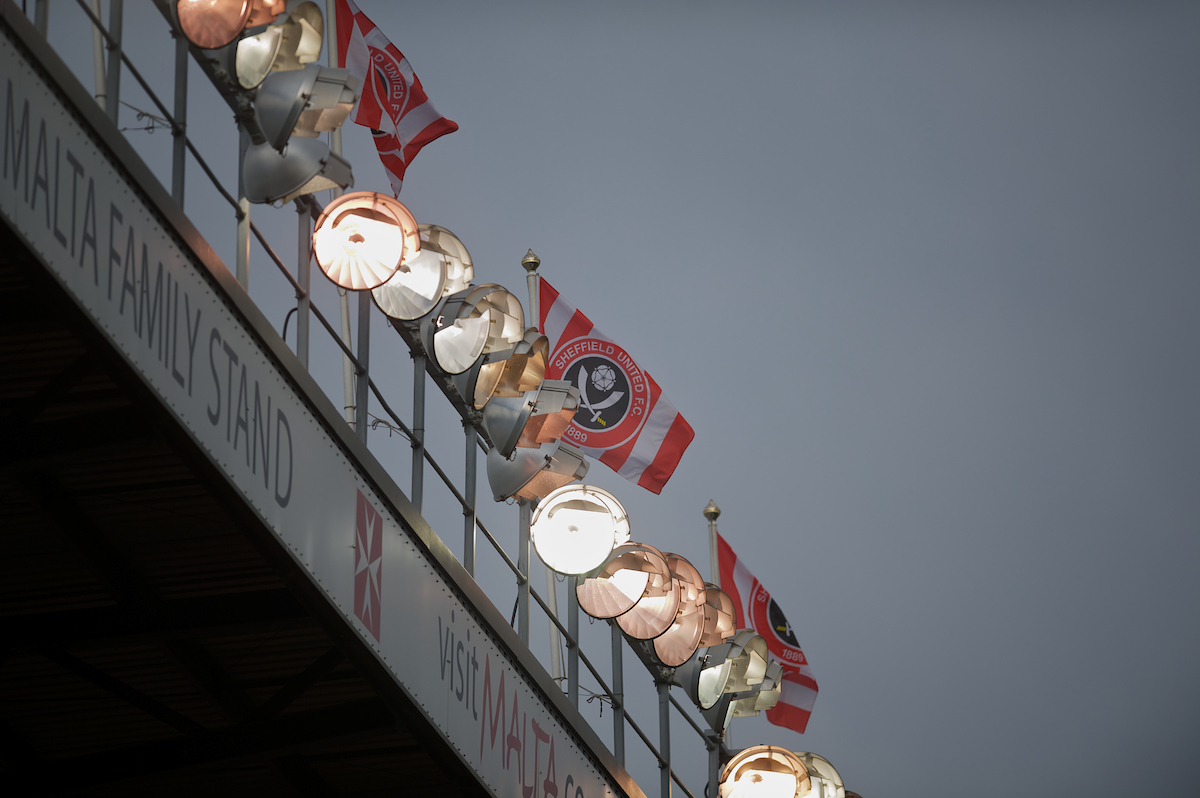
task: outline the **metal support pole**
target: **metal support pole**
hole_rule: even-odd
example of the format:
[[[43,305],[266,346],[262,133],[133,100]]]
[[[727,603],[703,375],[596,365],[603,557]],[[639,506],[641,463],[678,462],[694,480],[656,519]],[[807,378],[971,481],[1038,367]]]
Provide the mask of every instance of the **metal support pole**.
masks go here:
[[[571,639],[568,643],[567,656],[567,677],[569,688],[569,700],[574,707],[579,708],[579,618],[579,605],[576,589],[578,581],[578,577],[573,576],[568,578],[568,632]]]
[[[123,0],[111,0],[108,31],[116,44],[109,50],[108,57],[107,83],[106,94],[106,109],[109,117],[115,125],[118,125],[120,98],[121,51],[122,43],[123,13]]]
[[[37,0],[35,7],[35,26],[37,31],[45,38],[48,32],[48,14],[49,0]]]
[[[343,414],[346,421],[353,426],[356,420],[355,411],[355,404],[354,381],[355,369],[353,364],[349,358],[343,355],[343,373],[344,401]],[[349,293],[346,289],[338,287],[342,339],[348,350],[352,347],[352,338],[350,324]]]
[[[552,617],[547,618],[551,659],[551,675],[557,685],[562,686],[563,671],[561,653],[561,637],[559,630],[554,621],[559,618],[556,583],[554,573],[550,568],[543,565],[545,577],[547,603]]]
[[[370,312],[373,302],[369,291],[358,291],[358,343],[357,356],[361,369],[357,376],[357,388],[355,402],[355,430],[360,440],[366,445],[368,426],[369,370]]]
[[[721,765],[721,749],[719,737],[706,737],[706,745],[708,745],[709,759],[709,766],[708,785],[706,791],[706,795],[716,798],[719,785],[719,780]]]
[[[245,194],[243,175],[245,157],[251,142],[248,132],[239,123],[238,197],[239,217],[237,224],[237,236],[235,257],[237,282],[248,292],[248,281],[250,238],[250,204]],[[110,92],[109,101],[114,102],[114,97]]]
[[[518,587],[518,602],[517,625],[518,636],[527,647],[529,642],[530,540],[531,502],[524,499],[518,499],[519,515],[518,568],[523,577]]]
[[[422,508],[424,458],[424,444],[426,360],[424,354],[414,354],[413,399],[412,478],[411,500],[416,510],[420,512]]]
[[[625,748],[624,744],[625,716],[623,685],[623,663],[622,656],[623,636],[616,622],[610,622],[612,645],[612,676],[611,680],[613,695],[613,754],[618,764],[624,768],[625,762]]]
[[[104,51],[105,47],[105,41],[99,24],[93,23],[92,29],[93,43],[94,95],[100,108],[106,110],[106,76]],[[97,21],[102,19],[102,14],[100,0],[91,0],[91,10]]]
[[[466,503],[463,509],[464,519],[464,549],[463,566],[468,573],[474,578],[477,533],[476,512],[477,452],[477,433],[474,426],[464,421],[465,441],[465,484],[464,488]]]
[[[297,300],[297,325],[296,354],[304,367],[308,369],[310,306],[310,273],[311,217],[307,205],[297,205],[298,219],[297,258],[297,281],[304,293]]]
[[[187,108],[188,40],[175,32],[175,69],[174,112],[172,182],[172,197],[181,209],[184,205],[185,172],[186,162],[186,128]]]
[[[671,792],[671,785],[670,764],[671,760],[670,747],[670,708],[669,683],[665,681],[657,681],[656,685],[658,693],[660,738],[659,749],[662,760],[660,764],[660,792],[661,798],[670,798]]]

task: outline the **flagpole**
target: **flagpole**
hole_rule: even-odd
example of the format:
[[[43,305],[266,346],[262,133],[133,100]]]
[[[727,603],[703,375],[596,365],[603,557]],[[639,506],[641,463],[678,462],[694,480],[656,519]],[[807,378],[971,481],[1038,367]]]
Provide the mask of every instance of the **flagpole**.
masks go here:
[[[710,559],[710,568],[711,582],[721,588],[718,557],[717,530],[717,520],[721,513],[719,508],[711,498],[709,502],[702,512],[708,520]]]
[[[553,618],[548,620],[549,626],[551,665],[551,674],[557,684],[561,687],[561,680],[563,676],[560,635],[555,622],[558,618],[557,589],[553,572],[548,568],[544,567],[548,607]],[[527,326],[538,327],[539,315],[538,299],[539,289],[539,275],[537,270],[540,264],[540,260],[530,247],[521,262],[527,273],[527,285],[529,297],[529,317]],[[572,692],[572,685],[568,685],[568,691]],[[577,696],[577,692],[571,693]]]

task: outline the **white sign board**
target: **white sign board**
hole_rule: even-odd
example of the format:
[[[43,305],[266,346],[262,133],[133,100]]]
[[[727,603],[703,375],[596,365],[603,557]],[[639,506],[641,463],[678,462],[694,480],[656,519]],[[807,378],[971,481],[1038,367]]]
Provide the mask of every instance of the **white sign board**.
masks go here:
[[[3,104],[0,212],[163,402],[371,649],[489,791],[500,798],[596,798],[617,794],[611,782],[537,688],[474,617],[428,555],[374,491],[215,284],[198,260],[161,220],[130,179],[3,30],[0,41],[0,100]]]

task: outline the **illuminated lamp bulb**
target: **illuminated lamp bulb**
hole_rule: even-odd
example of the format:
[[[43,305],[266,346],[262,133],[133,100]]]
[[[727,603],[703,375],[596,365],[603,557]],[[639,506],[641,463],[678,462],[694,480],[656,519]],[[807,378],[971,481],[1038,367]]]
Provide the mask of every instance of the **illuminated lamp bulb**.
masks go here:
[[[222,47],[233,41],[247,24],[252,11],[250,0],[177,0],[176,11],[180,27],[185,37],[193,44],[202,49],[212,49]]]
[[[671,572],[680,589],[679,607],[674,620],[665,632],[653,640],[653,647],[656,658],[666,667],[678,667],[687,662],[698,649],[705,624],[704,602],[706,592],[703,579],[697,569],[686,559],[676,554],[665,553]]]
[[[613,495],[599,488],[583,484],[564,486],[547,495],[539,504],[531,520],[530,533],[534,548],[547,567],[559,574],[579,575],[591,572],[602,565],[616,546],[629,541],[629,521],[624,508]]]
[[[374,289],[388,281],[409,254],[415,255],[420,249],[416,222],[406,207],[393,198],[373,192],[352,192],[336,199],[327,206],[319,218],[313,236],[314,254],[321,269],[331,281],[344,288],[354,290]]]
[[[581,609],[592,617],[600,619],[615,618],[629,611],[646,595],[661,596],[668,594],[671,584],[670,569],[666,559],[660,551],[648,544],[626,543],[616,547],[594,575],[580,581],[576,589],[576,595]]]
[[[734,635],[735,629],[736,610],[731,597],[713,583],[705,583],[704,628],[699,645],[705,647],[718,645]]]
[[[808,771],[799,757],[785,749],[767,745],[749,747],[736,755],[722,769],[718,791],[719,798],[799,798],[808,794],[812,785]]]

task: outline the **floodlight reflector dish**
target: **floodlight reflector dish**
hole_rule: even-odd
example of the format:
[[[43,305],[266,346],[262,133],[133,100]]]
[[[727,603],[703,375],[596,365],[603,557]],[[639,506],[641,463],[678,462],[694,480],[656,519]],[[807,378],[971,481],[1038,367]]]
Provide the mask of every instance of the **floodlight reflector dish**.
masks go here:
[[[247,199],[254,203],[286,203],[299,196],[325,190],[352,186],[354,181],[350,163],[343,158],[331,153],[327,144],[316,139],[298,139],[290,142],[285,153],[281,154],[268,144],[251,145],[243,159],[243,181]]]
[[[251,0],[251,12],[246,22],[246,27],[253,27],[271,24],[286,8],[286,0]]]
[[[718,645],[734,635],[735,631],[736,611],[731,597],[713,583],[705,583],[704,617],[704,629],[699,645],[705,647]]]
[[[225,46],[233,41],[246,25],[252,10],[250,0],[177,0],[176,11],[180,27],[184,35],[190,42],[203,49],[213,49]]]
[[[679,667],[688,661],[697,650],[704,628],[705,615],[703,610],[705,597],[704,581],[697,569],[687,559],[675,554],[665,553],[674,579],[679,586],[679,602],[677,614],[668,629],[653,640],[653,650],[658,660],[667,667]]]
[[[630,637],[641,640],[651,640],[665,633],[671,626],[677,616],[680,600],[680,582],[672,576],[668,582],[665,594],[654,596],[644,596],[629,610],[616,618],[616,623]]]
[[[616,546],[629,541],[629,523],[625,510],[613,495],[599,488],[583,484],[565,486],[554,491],[541,501],[532,518],[530,532],[534,548],[545,564],[555,572],[570,575],[579,575],[590,572],[602,565]]]
[[[387,282],[401,266],[407,253],[419,245],[416,221],[406,207],[392,197],[372,192],[352,192],[336,199],[325,208],[318,220],[313,235],[314,254],[321,269],[329,279],[341,287],[354,290],[373,289]]]
[[[801,759],[791,752],[781,748],[767,745],[749,747],[736,755],[722,769],[718,791],[719,798],[800,798],[809,794],[812,784],[808,771]]]
[[[807,752],[793,752],[805,765],[813,782],[813,790],[807,798],[846,798],[857,797],[855,793],[846,791],[843,780],[836,768],[823,756]]]
[[[256,89],[254,101],[256,122],[267,142],[280,151],[292,136],[312,138],[323,132],[329,132],[341,126],[357,101],[361,80],[347,70],[330,68],[311,63],[300,70],[273,72],[266,77]]]
[[[558,439],[570,423],[579,405],[579,389],[567,381],[545,380],[538,389],[516,396],[494,396],[484,408],[481,424],[488,437],[503,456],[509,456],[515,447],[534,448]]]
[[[252,89],[260,85],[271,71],[283,41],[283,31],[279,27],[271,26],[261,33],[243,38],[237,42],[235,52],[235,70],[238,82],[244,89]]]
[[[436,225],[420,225],[423,252],[429,251],[438,253],[446,260],[447,280],[443,295],[447,296],[461,292],[467,289],[474,278],[474,270],[470,255],[464,244],[451,231]]]
[[[487,470],[489,482],[496,501],[504,501],[510,498],[541,499],[563,485],[582,479],[588,471],[588,462],[581,452],[573,447],[560,441],[545,444],[537,449],[516,449],[511,457],[506,458],[494,448],[489,451],[487,457]]]
[[[447,297],[437,312],[437,318],[430,319],[423,334],[427,350],[432,350],[438,367],[449,374],[460,374],[468,370],[481,355],[513,349],[522,339],[524,318],[519,300],[504,288],[493,284],[485,284]],[[463,396],[469,401],[471,396]]]
[[[413,257],[406,257],[403,263],[387,282],[372,291],[373,298],[382,311],[391,318],[402,320],[414,320],[420,318],[432,311],[442,296],[447,280],[447,266],[445,258],[438,253],[423,249]]]
[[[594,575],[580,581],[575,591],[581,608],[590,616],[601,619],[618,617],[629,611],[646,595],[663,596],[669,592],[671,581],[670,568],[664,555],[651,545],[638,543],[625,543],[616,547]]]
[[[301,69],[320,58],[324,33],[323,16],[319,8],[315,3],[307,1],[301,3],[289,13],[288,19],[280,25],[274,27],[281,32],[282,40],[281,45],[272,65],[272,71],[288,71]]]

